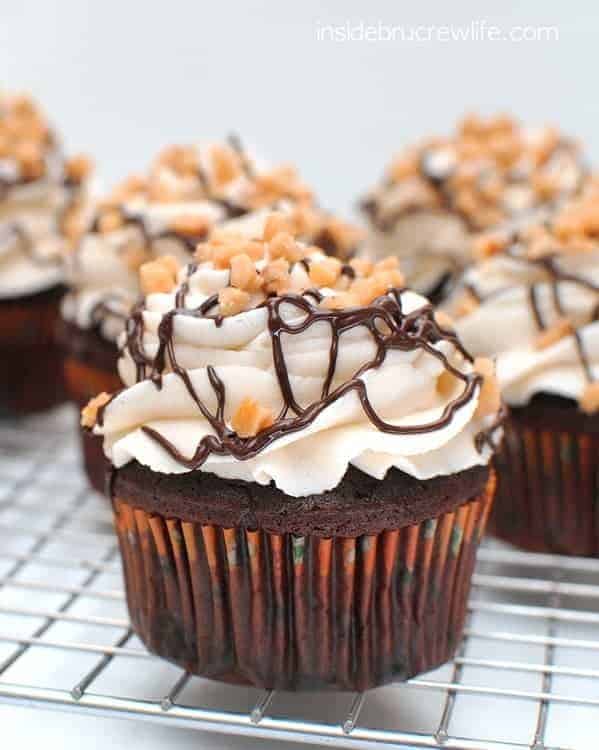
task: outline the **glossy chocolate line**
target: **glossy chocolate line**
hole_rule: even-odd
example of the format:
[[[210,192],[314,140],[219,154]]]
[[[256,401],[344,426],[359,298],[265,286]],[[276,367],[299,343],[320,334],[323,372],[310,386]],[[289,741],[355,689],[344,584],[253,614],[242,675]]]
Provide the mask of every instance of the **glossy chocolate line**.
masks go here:
[[[529,302],[534,319],[538,330],[542,332],[545,328],[545,326],[541,313],[538,300],[538,288],[537,284],[531,284],[529,288]]]
[[[137,368],[137,381],[148,378],[160,389],[164,371],[169,367],[183,382],[190,396],[215,433],[202,437],[191,457],[182,454],[168,439],[152,428],[142,427],[143,432],[159,444],[171,457],[190,470],[198,469],[210,454],[229,455],[238,460],[251,459],[282,436],[305,429],[328,407],[350,392],[355,392],[369,421],[381,432],[400,435],[421,434],[444,428],[449,424],[458,410],[472,399],[481,382],[481,377],[474,373],[463,373],[450,363],[446,355],[433,346],[441,340],[450,341],[464,357],[470,359],[454,334],[441,328],[435,320],[433,307],[428,304],[409,314],[403,313],[399,290],[394,290],[366,307],[332,310],[317,307],[304,295],[291,294],[268,299],[263,304],[267,311],[274,366],[284,405],[273,424],[253,437],[241,438],[227,426],[224,420],[226,401],[225,388],[214,367],[208,367],[207,372],[217,403],[217,410],[213,415],[197,394],[187,371],[177,363],[173,338],[174,319],[178,315],[202,317],[215,303],[210,297],[203,309],[175,308],[163,317],[158,330],[159,345],[154,358],[148,358],[143,349],[143,320],[140,310],[131,318],[127,336],[129,352]],[[383,365],[387,352],[395,349],[405,351],[423,350],[440,360],[445,369],[464,384],[462,392],[446,406],[438,419],[426,424],[399,426],[385,422],[376,412],[370,400],[362,375]],[[320,400],[306,407],[300,406],[294,395],[282,347],[282,336],[300,334],[314,324],[321,322],[328,324],[331,332],[329,365]],[[362,365],[351,378],[332,390],[339,340],[343,333],[362,325],[369,331],[376,348],[373,358]],[[281,306],[295,308],[300,317],[299,322],[286,322],[281,315]]]

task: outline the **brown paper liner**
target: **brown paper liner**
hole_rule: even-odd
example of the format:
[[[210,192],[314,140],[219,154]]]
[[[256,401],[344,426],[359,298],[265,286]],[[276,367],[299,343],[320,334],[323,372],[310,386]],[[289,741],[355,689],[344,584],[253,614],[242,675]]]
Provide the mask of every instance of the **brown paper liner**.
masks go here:
[[[533,418],[528,418],[524,409],[513,414],[506,424],[503,445],[496,458],[498,474],[497,500],[489,522],[489,532],[506,541],[531,551],[584,556],[599,556],[599,434],[577,428],[575,419],[562,419],[554,428],[544,423],[537,427]]]
[[[86,364],[75,356],[67,355],[64,360],[64,374],[70,399],[75,403],[79,410],[85,406],[91,398],[102,392],[112,393],[123,386],[116,372],[106,371],[92,365]],[[80,429],[80,441],[85,472],[92,487],[100,493],[106,493],[106,485],[105,478],[107,474],[108,462],[104,454],[102,438]]]
[[[59,317],[60,301],[64,292],[62,285],[27,297],[0,300],[0,413],[18,416],[44,410],[64,402],[67,398],[62,371],[62,350],[54,334]]]
[[[484,494],[450,512],[417,525],[354,538],[301,537],[240,528],[224,528],[153,515],[130,505],[123,497],[112,500],[124,567],[128,604],[133,627],[150,650],[194,674],[225,681],[281,689],[330,688],[361,691],[392,680],[404,680],[435,667],[451,658],[461,637],[475,555],[493,499],[495,479],[492,475]]]

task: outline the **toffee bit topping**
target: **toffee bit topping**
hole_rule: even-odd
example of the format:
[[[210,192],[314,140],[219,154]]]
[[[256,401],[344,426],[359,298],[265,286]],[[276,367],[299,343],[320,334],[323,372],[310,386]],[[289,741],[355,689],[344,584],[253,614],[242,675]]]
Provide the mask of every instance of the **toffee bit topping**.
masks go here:
[[[46,159],[55,148],[53,135],[44,116],[30,97],[22,95],[0,95],[0,158],[12,161],[16,168],[15,180],[8,180],[8,184],[17,184],[38,179],[44,176],[47,170]]]
[[[153,261],[142,264],[139,270],[141,290],[144,294],[157,293],[166,293],[170,292],[175,288],[179,269],[178,261],[172,256],[161,256]]]
[[[245,252],[232,257],[230,263],[231,272],[230,277],[230,282],[232,286],[245,291],[254,293],[260,291],[264,283],[264,277],[258,271],[252,259]]]
[[[483,260],[501,252],[507,247],[509,238],[504,234],[497,232],[480,235],[473,242],[473,254],[476,259]]]
[[[553,345],[562,339],[572,334],[574,330],[572,323],[566,318],[560,318],[551,326],[538,335],[535,341],[535,348],[539,350],[545,349]]]
[[[86,406],[82,409],[80,421],[82,427],[89,428],[93,428],[97,422],[98,412],[111,400],[112,396],[104,391],[90,400]]]
[[[498,413],[501,406],[501,393],[498,381],[495,372],[495,366],[492,360],[487,358],[481,357],[475,359],[474,364],[474,370],[482,377],[482,381],[477,409],[476,416],[483,417]]]
[[[599,411],[599,382],[594,382],[587,385],[581,396],[579,404],[582,411],[590,415],[595,414]]]
[[[262,239],[250,239],[234,231],[218,228],[213,231],[207,240],[197,244],[194,259],[198,263],[211,263],[215,269],[230,271],[228,288],[219,294],[222,316],[231,316],[263,302],[266,297],[293,292],[303,293],[310,289],[327,289],[326,295],[317,294],[324,308],[332,309],[369,304],[392,289],[404,287],[404,279],[397,258],[390,257],[375,263],[366,259],[354,259],[345,265],[337,258],[328,256],[318,247],[305,244],[293,236],[297,228],[287,214],[275,213],[266,219]],[[143,277],[142,288],[146,294],[152,291],[171,291],[175,279],[159,265],[150,263],[142,266]]]
[[[457,300],[455,306],[455,313],[458,318],[464,317],[474,312],[480,305],[480,301],[470,289],[465,289]]]
[[[122,214],[117,210],[112,208],[101,214],[98,219],[97,224],[98,231],[102,234],[107,234],[123,227],[124,225],[124,220]]]
[[[556,203],[560,198],[578,193],[586,173],[577,144],[564,138],[552,126],[530,131],[524,128],[516,120],[504,115],[486,119],[470,114],[459,123],[454,136],[429,139],[399,155],[390,165],[385,181],[362,202],[363,207],[376,226],[383,230],[391,229],[404,212],[418,208],[433,209],[439,207],[460,215],[472,230],[479,231],[496,227],[512,217],[544,205]],[[397,186],[401,186],[401,202],[398,202]],[[388,217],[387,202],[393,215]]]
[[[266,241],[271,241],[278,233],[287,233],[295,236],[298,232],[297,225],[291,216],[278,212],[273,212],[267,219],[264,226],[263,235],[263,239]]]
[[[244,311],[248,306],[250,302],[250,295],[246,292],[240,289],[231,287],[228,287],[219,291],[218,298],[220,314],[225,317],[236,315]]]
[[[93,162],[86,154],[79,154],[67,160],[65,164],[65,174],[68,180],[76,184],[81,183],[90,176],[93,169]]]
[[[255,400],[249,397],[245,397],[242,401],[233,415],[231,423],[234,430],[239,437],[244,438],[254,437],[263,430],[273,425],[274,421],[274,415],[270,409],[263,407]]]

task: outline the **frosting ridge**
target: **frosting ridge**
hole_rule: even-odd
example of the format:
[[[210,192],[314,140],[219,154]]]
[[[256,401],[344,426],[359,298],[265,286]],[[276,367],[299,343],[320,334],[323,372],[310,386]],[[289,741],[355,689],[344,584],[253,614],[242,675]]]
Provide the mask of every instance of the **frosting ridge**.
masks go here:
[[[291,496],[305,495],[335,488],[350,464],[380,479],[393,466],[422,479],[489,462],[500,402],[483,394],[493,382],[483,377],[451,329],[440,324],[427,300],[405,289],[395,259],[376,264],[359,258],[346,265],[296,241],[280,228],[281,216],[267,223],[264,242],[224,235],[199,247],[196,262],[174,273],[171,264],[161,261],[144,276],[152,288],[128,322],[120,371],[127,388],[106,402],[85,422],[104,437],[106,454],[117,468],[133,458],[159,472],[211,471],[222,477],[274,484]],[[252,274],[237,276],[235,259],[253,254]]]

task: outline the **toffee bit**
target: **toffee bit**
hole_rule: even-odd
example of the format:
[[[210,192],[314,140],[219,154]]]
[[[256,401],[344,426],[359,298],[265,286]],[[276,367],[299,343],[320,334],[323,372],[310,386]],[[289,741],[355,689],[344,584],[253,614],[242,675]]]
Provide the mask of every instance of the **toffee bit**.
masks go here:
[[[231,287],[228,287],[219,291],[218,297],[220,314],[225,317],[236,315],[247,309],[251,298],[249,294],[243,290]]]
[[[281,212],[274,212],[270,214],[265,222],[263,232],[263,240],[268,242],[280,233],[284,232],[293,235],[295,234],[294,227],[294,223],[291,219],[291,217]]]
[[[179,270],[179,265],[177,260],[172,256],[161,256],[155,260],[144,264],[139,268],[140,278],[140,284],[142,292],[147,295],[153,293],[169,293],[175,288],[177,275]]]
[[[86,179],[91,173],[93,169],[93,163],[87,155],[81,154],[68,159],[65,164],[65,174],[68,179],[75,183],[79,183]]]
[[[495,372],[495,366],[492,360],[484,357],[475,358],[474,365],[474,371],[482,377],[482,381],[476,413],[476,416],[483,417],[493,414],[497,414],[501,406],[501,393],[498,381]]]
[[[274,415],[271,410],[260,405],[257,401],[249,397],[247,397],[242,400],[234,414],[231,421],[231,425],[238,436],[242,438],[248,438],[253,437],[263,430],[274,424]]]
[[[90,400],[86,406],[81,411],[80,423],[82,427],[90,429],[94,427],[97,421],[98,411],[108,403],[111,399],[111,395],[105,392],[102,392]]]
[[[587,385],[582,394],[579,404],[582,411],[587,414],[591,415],[596,414],[599,410],[599,382],[594,382]]]
[[[170,229],[174,232],[186,236],[195,237],[200,238],[208,234],[212,226],[212,222],[205,216],[189,214],[184,214],[173,219],[170,224]]]
[[[537,336],[534,343],[537,350],[543,350],[555,344],[562,339],[574,333],[572,322],[566,318],[560,318],[550,327]]]

